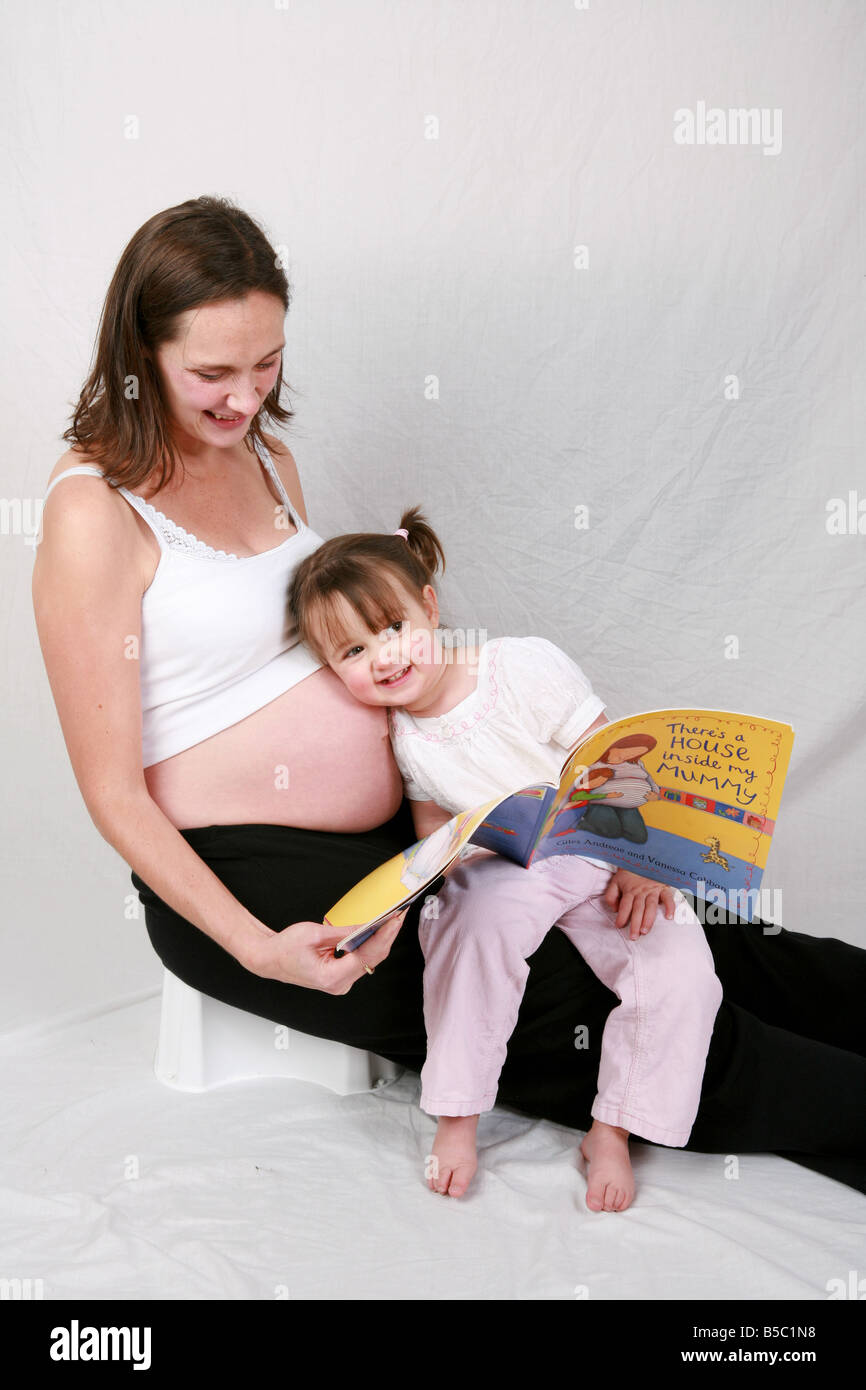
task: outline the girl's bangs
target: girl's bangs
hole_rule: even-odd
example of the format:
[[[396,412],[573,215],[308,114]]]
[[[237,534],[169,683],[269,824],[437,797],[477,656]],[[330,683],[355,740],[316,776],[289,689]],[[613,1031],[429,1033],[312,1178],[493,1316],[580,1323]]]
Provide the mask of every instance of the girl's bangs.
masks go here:
[[[378,634],[405,617],[405,596],[401,596],[396,586],[383,576],[380,569],[366,574],[356,570],[340,586],[318,596],[314,602],[310,616],[326,637],[334,651],[347,644],[352,635],[347,622],[346,606],[352,610],[369,632]]]

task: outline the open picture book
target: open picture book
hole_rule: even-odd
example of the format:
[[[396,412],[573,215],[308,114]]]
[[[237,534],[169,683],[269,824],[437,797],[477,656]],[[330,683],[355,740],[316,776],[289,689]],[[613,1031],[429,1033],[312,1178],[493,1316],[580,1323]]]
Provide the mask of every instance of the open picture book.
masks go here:
[[[739,713],[694,709],[651,711],[611,722],[585,736],[565,759],[558,784],[540,782],[461,813],[366,876],[328,911],[325,922],[347,933],[335,949],[340,953],[356,949],[389,917],[423,893],[472,845],[493,851],[527,868],[535,860],[566,853],[589,857],[693,893],[700,898],[728,904],[748,921],[766,863],[793,742],[791,725]]]

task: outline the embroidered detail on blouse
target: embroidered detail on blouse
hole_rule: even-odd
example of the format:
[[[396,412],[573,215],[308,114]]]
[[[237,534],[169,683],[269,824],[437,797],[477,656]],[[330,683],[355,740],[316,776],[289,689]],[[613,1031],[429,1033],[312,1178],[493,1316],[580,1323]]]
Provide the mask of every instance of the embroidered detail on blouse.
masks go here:
[[[450,724],[448,715],[438,716],[443,727],[440,735],[414,726],[400,728],[397,723],[399,711],[393,708],[390,712],[392,729],[397,737],[419,737],[428,743],[441,743],[450,741],[457,733],[471,732],[496,706],[499,693],[499,688],[496,679],[496,663],[502,639],[490,643],[488,649],[485,682],[489,688],[489,695],[471,718],[465,718]]]

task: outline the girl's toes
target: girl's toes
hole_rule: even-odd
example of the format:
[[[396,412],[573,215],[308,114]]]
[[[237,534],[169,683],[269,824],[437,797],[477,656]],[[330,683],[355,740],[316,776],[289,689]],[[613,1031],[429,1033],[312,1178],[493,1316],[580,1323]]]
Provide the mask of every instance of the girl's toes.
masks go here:
[[[451,1197],[462,1197],[468,1188],[475,1172],[475,1165],[461,1164],[454,1171],[448,1191]]]

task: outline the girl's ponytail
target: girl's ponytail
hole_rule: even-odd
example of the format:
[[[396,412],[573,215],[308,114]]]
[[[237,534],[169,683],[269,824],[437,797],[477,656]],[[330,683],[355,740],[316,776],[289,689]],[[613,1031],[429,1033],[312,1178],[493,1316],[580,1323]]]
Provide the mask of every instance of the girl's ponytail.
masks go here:
[[[302,561],[294,576],[287,599],[289,626],[296,626],[300,636],[316,650],[318,627],[335,646],[341,642],[346,628],[339,612],[342,598],[354,609],[371,632],[380,632],[402,619],[401,586],[421,601],[425,586],[431,583],[438,567],[445,571],[443,546],[417,506],[404,512],[399,530],[393,533],[355,533],[326,541]],[[315,615],[317,621],[311,624],[311,614]]]
[[[420,508],[416,506],[405,512],[401,518],[399,529],[406,532],[406,544],[425,572],[427,583],[431,582],[438,568],[444,574],[445,564],[444,551],[441,542],[422,514]]]

